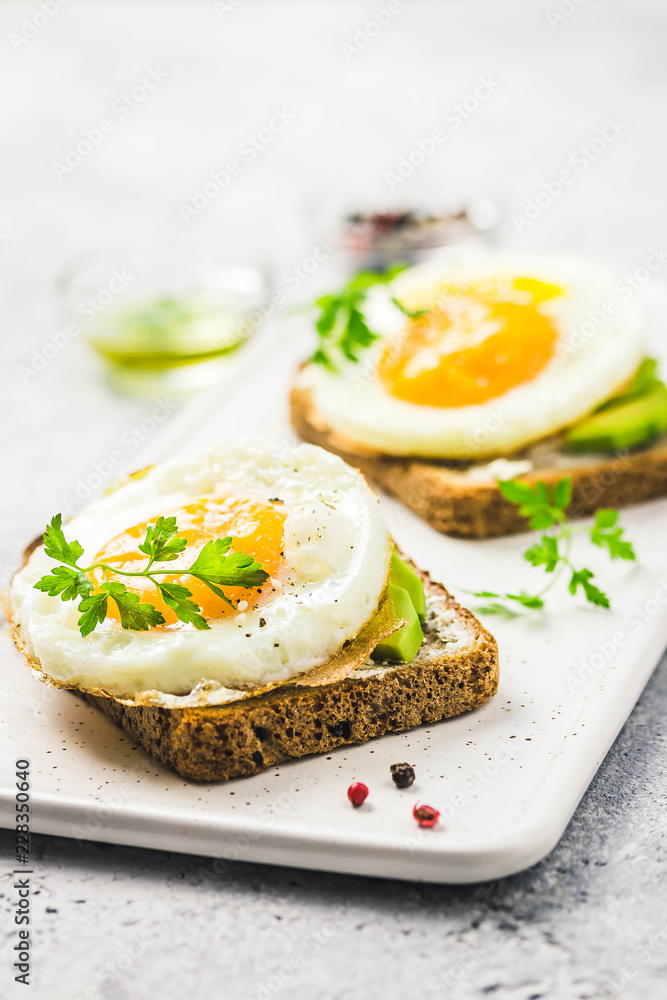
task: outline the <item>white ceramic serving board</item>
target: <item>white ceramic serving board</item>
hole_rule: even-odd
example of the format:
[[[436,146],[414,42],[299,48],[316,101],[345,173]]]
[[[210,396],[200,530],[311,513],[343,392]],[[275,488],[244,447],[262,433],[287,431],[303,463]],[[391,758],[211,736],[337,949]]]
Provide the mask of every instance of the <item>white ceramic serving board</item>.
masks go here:
[[[225,784],[197,785],[161,769],[103,716],[68,693],[49,690],[28,675],[7,636],[2,636],[0,823],[14,825],[12,763],[23,756],[32,760],[32,828],[39,832],[233,859],[434,882],[470,882],[506,876],[534,864],[555,846],[606,753],[627,718],[667,644],[667,500],[624,511],[623,521],[639,555],[637,564],[612,564],[584,543],[573,558],[596,569],[612,597],[613,611],[591,608],[561,592],[550,594],[548,612],[506,620],[489,616],[484,621],[497,638],[502,656],[499,694],[482,709],[449,721],[283,765],[254,777]],[[287,327],[271,349],[252,352],[249,370],[190,406],[147,458],[153,459],[198,448],[219,439],[249,433],[293,443],[286,412],[286,390],[296,362],[306,350],[298,332]],[[541,575],[521,560],[527,536],[478,543],[442,537],[390,500],[383,500],[384,512],[400,546],[466,603],[466,589],[534,588]],[[399,792],[390,781],[389,764],[406,760],[416,765],[417,781],[411,789]],[[411,814],[417,801],[437,806],[443,815],[438,827],[420,831]],[[371,793],[363,809],[353,810],[345,792],[354,779],[367,783]],[[201,866],[214,875],[224,871],[224,862],[207,860]]]

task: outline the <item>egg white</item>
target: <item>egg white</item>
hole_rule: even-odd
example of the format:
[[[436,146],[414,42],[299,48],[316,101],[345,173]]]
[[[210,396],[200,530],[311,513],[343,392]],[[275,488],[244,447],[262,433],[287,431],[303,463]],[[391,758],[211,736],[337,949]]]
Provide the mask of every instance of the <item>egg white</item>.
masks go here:
[[[645,353],[643,314],[637,302],[621,300],[615,290],[615,275],[604,266],[577,258],[522,258],[501,253],[454,265],[435,260],[402,273],[391,285],[373,289],[365,311],[370,328],[380,337],[355,364],[341,357],[338,373],[312,363],[301,371],[298,384],[310,391],[317,417],[355,450],[459,460],[471,460],[508,454],[577,422],[618,391],[637,369]],[[563,294],[542,304],[541,309],[554,321],[559,334],[555,355],[535,378],[481,404],[445,408],[414,404],[391,395],[378,376],[377,365],[385,349],[400,336],[407,320],[391,300],[395,296],[411,309],[422,308],[433,302],[443,282],[462,283],[490,280],[496,277],[530,277],[562,287]]]
[[[34,584],[55,565],[40,546],[14,579],[11,591],[12,612],[27,651],[47,675],[63,683],[125,696],[149,690],[184,695],[203,680],[231,687],[258,685],[284,680],[325,662],[375,614],[388,579],[392,540],[380,513],[378,501],[361,475],[332,454],[306,444],[292,449],[249,439],[236,444],[220,444],[205,453],[156,465],[143,479],[132,480],[77,515],[64,527],[68,539],[78,539],[85,549],[81,564],[88,565],[106,542],[129,527],[210,494],[242,495],[265,500],[278,497],[285,503],[284,545],[285,569],[273,583],[277,589],[259,608],[211,623],[210,631],[152,629],[146,632],[125,630],[109,618],[86,638],[79,633],[77,602],[64,602],[34,589]]]

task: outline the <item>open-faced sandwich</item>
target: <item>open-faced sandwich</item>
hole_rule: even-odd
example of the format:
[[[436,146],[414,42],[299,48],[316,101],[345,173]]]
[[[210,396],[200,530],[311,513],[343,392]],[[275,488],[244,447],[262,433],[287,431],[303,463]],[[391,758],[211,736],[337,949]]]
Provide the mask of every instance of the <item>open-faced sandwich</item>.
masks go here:
[[[526,521],[503,497],[497,482],[516,478],[553,485],[565,476],[572,479],[571,517],[667,495],[667,388],[659,378],[656,363],[645,356],[643,314],[628,283],[616,280],[605,267],[576,259],[519,259],[501,254],[466,263],[431,262],[384,276],[359,273],[339,292],[318,299],[317,350],[299,371],[291,395],[291,421],[302,438],[335,452],[444,533],[481,538],[524,530]]]
[[[48,684],[75,689],[127,730],[148,752],[186,778],[217,780],[252,774],[278,762],[449,717],[478,706],[496,692],[498,674],[497,645],[491,635],[437,583],[400,556],[381,515],[378,501],[361,474],[331,454],[308,444],[288,449],[258,441],[243,441],[185,459],[169,461],[137,475],[63,525],[57,514],[12,581],[8,612],[16,643],[33,671]]]

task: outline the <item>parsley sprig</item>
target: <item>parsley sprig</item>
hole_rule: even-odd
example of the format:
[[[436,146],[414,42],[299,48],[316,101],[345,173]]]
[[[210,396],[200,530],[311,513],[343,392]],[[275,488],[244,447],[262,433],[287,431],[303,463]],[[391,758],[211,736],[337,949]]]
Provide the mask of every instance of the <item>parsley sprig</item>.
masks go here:
[[[407,265],[398,263],[383,273],[361,271],[354,275],[339,292],[327,294],[317,299],[315,303],[318,313],[315,324],[319,339],[319,344],[310,361],[322,365],[337,372],[341,354],[347,360],[355,363],[359,361],[361,351],[370,346],[379,336],[368,327],[363,308],[369,289],[373,286],[390,283]],[[407,313],[394,298],[395,303]]]
[[[517,480],[502,481],[498,484],[504,499],[519,507],[519,513],[528,520],[528,527],[543,532],[540,538],[523,553],[523,558],[535,567],[542,567],[551,578],[544,588],[533,594],[525,592],[500,594],[488,591],[475,592],[474,596],[491,600],[482,610],[491,613],[512,614],[512,608],[520,605],[527,609],[543,608],[545,595],[564,574],[569,574],[568,590],[574,595],[580,590],[591,604],[607,608],[611,607],[608,596],[595,585],[593,572],[589,568],[577,569],[571,561],[571,544],[575,534],[586,533],[593,544],[607,551],[611,559],[635,560],[636,556],[631,543],[623,538],[623,528],[618,526],[619,511],[612,509],[601,509],[597,511],[592,528],[572,525],[567,519],[566,511],[572,497],[572,480],[568,477],[560,480],[550,491],[542,481],[533,486]]]
[[[113,600],[118,610],[123,629],[144,630],[166,623],[162,613],[150,603],[143,602],[119,580],[110,580],[108,576],[140,577],[150,580],[160,594],[165,604],[173,610],[179,620],[201,630],[210,628],[199,607],[192,599],[192,592],[183,584],[157,579],[166,575],[189,575],[200,580],[229,606],[235,608],[234,603],[222,592],[222,587],[259,587],[268,579],[268,575],[251,556],[231,549],[232,537],[213,539],[207,542],[187,569],[154,569],[154,564],[174,561],[186,550],[187,539],[179,536],[175,517],[159,517],[155,523],[148,526],[145,537],[139,548],[147,557],[146,567],[136,571],[127,571],[102,561],[83,567],[78,564],[84,550],[78,541],[68,542],[63,532],[61,514],[56,514],[44,531],[44,553],[61,563],[36,583],[34,588],[65,601],[80,599],[78,609],[81,613],[78,623],[81,634],[87,636],[107,617],[109,599]],[[102,569],[105,579],[97,591],[89,575],[94,569]]]

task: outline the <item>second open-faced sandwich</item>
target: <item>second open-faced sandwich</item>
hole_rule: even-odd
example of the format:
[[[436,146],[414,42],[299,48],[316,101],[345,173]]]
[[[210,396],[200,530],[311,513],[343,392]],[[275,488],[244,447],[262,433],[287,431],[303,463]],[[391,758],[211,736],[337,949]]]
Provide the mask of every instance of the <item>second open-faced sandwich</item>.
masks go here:
[[[465,263],[432,262],[390,275],[358,274],[341,291],[318,300],[317,349],[299,371],[291,395],[291,420],[302,438],[336,452],[443,532],[473,537],[488,537],[525,529],[526,522],[501,493],[497,482],[515,478],[549,485],[570,476],[573,487],[569,515],[578,516],[667,494],[667,389],[659,377],[656,362],[646,357],[643,316],[632,287],[600,265],[574,258],[528,259],[499,254]]]
[[[478,706],[497,691],[498,665],[496,641],[445,589],[400,556],[382,517],[378,501],[361,474],[330,453],[309,445],[289,448],[247,440],[153,467],[88,507],[64,526],[57,514],[13,580],[7,609],[16,641],[32,670],[47,683],[77,690],[128,731],[151,754],[186,777],[211,781],[249,775],[278,762],[445,718]]]

